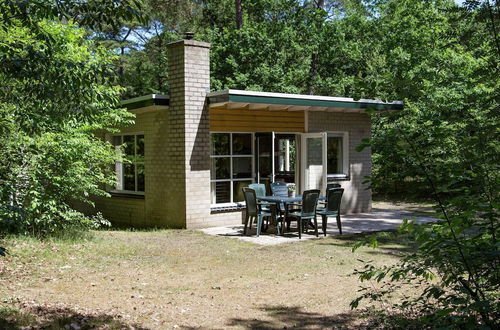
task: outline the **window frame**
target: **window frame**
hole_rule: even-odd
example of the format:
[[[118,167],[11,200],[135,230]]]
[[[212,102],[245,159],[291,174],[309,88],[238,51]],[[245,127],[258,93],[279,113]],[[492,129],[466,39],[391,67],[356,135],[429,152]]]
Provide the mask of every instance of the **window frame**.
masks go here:
[[[244,201],[235,202],[233,199],[234,193],[234,182],[245,181],[251,181],[251,184],[255,182],[255,132],[229,131],[211,131],[210,134],[210,204],[211,208],[215,207],[236,206],[243,205]],[[233,134],[245,134],[251,136],[251,154],[241,155],[233,155]],[[212,158],[229,158],[229,170],[230,174],[228,179],[212,179]],[[229,155],[212,155],[212,134],[229,134]],[[245,178],[233,178],[233,158],[251,158],[251,177]],[[218,203],[214,203],[214,190],[212,190],[213,183],[217,182],[230,182],[230,202]]]
[[[145,196],[145,183],[144,186],[144,191],[138,191],[138,176],[137,165],[142,164],[145,172],[145,144],[145,136],[146,136],[144,132],[132,132],[126,133],[112,134],[108,135],[108,141],[113,145],[114,149],[119,151],[122,156],[122,153],[118,146],[114,145],[114,137],[121,137],[121,142],[120,146],[123,146],[125,136],[134,136],[134,160],[137,156],[137,136],[144,136],[144,160],[141,162],[135,161],[131,163],[134,165],[134,186],[136,190],[117,189],[118,183],[118,166],[120,166],[121,183],[123,187],[124,177],[123,179],[124,171],[124,162],[120,161],[116,161],[114,167],[115,168],[116,182],[114,187],[109,187],[108,192],[118,194],[130,195]],[[144,172],[144,179],[146,176]]]
[[[325,142],[325,158],[329,157],[328,156],[328,137],[342,137],[342,169],[341,173],[328,173],[328,161],[326,158],[325,169],[326,177],[327,181],[342,180],[348,180],[350,175],[349,156],[349,132],[345,131],[326,131]]]

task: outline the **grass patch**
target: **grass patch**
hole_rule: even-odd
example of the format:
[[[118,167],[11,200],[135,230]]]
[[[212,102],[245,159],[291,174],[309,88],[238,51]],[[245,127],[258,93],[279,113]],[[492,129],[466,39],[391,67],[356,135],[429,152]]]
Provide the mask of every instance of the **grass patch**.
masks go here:
[[[303,324],[291,316],[299,312],[310,320],[306,327],[321,327],[336,319],[346,327],[365,321],[349,310],[349,302],[356,297],[359,284],[357,278],[351,275],[354,269],[363,265],[358,259],[373,260],[378,264],[391,264],[412,248],[404,237],[387,237],[381,243],[382,249],[361,248],[354,253],[350,250],[353,244],[362,239],[363,235],[338,236],[275,246],[258,246],[238,240],[209,236],[197,231],[183,230],[159,230],[145,231],[112,230],[108,231],[94,231],[84,237],[58,237],[42,241],[31,238],[10,236],[0,240],[0,246],[6,247],[9,255],[0,258],[0,295],[7,298],[2,320],[21,325],[49,327],[64,326],[74,322],[81,327],[96,322],[96,327],[118,328],[131,325],[148,328],[193,327],[219,328],[257,324],[280,328]]]
[[[28,326],[32,324],[36,324],[36,320],[33,316],[28,313],[21,312],[19,309],[4,305],[0,305],[0,329],[18,329],[22,327]]]

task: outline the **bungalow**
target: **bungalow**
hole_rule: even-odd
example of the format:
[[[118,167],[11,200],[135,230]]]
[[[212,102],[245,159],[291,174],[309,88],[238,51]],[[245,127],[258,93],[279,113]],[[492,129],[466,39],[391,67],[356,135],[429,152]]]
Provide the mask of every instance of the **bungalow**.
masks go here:
[[[242,188],[254,182],[267,184],[276,181],[283,181],[296,186],[298,194],[305,189],[320,188],[324,194],[327,183],[340,183],[345,190],[342,208],[343,212],[369,212],[371,208],[371,191],[362,183],[371,170],[371,152],[368,148],[360,152],[354,151],[362,139],[370,137],[371,121],[365,109],[394,110],[402,108],[402,102],[383,102],[375,100],[354,100],[349,98],[286,94],[236,90],[210,91],[209,44],[193,40],[179,40],[168,45],[169,95],[148,95],[127,100],[122,103],[136,116],[134,125],[123,128],[119,134],[101,136],[117,146],[125,145],[124,154],[131,162],[117,163],[115,167],[117,176],[116,185],[108,188],[112,198],[97,198],[95,207],[108,219],[117,224],[145,227],[198,228],[242,223],[244,210]]]

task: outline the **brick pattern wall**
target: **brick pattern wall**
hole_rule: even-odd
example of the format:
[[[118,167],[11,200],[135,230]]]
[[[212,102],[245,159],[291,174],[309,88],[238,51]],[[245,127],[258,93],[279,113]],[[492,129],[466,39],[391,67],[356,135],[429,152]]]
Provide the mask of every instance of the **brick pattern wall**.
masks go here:
[[[238,225],[244,223],[245,215],[245,211],[230,211],[226,212],[215,212],[211,214],[209,220],[205,223],[204,227],[215,227],[219,226]]]
[[[361,139],[370,137],[371,133],[371,121],[370,116],[364,113],[339,113],[317,112],[308,112],[308,132],[319,132],[330,131],[349,132],[349,166],[350,180],[346,181],[334,181],[340,184],[345,189],[341,207],[342,213],[348,213],[371,212],[371,190],[367,190],[368,185],[362,184],[365,176],[371,175],[371,151],[368,147],[361,152],[355,150],[356,146],[361,145]]]
[[[170,160],[168,154],[164,152],[165,147],[165,137],[164,135],[168,128],[168,109],[162,108],[135,115],[135,124],[121,128],[121,134],[144,134],[145,142],[145,191],[144,198],[140,199],[132,197],[122,197],[114,196],[110,198],[96,198],[96,210],[102,212],[104,216],[115,224],[128,225],[139,227],[181,227],[182,225],[175,221],[176,219],[170,216],[174,213],[169,209],[165,200],[170,192],[167,174],[168,164]],[[102,134],[101,138],[106,138]]]
[[[105,218],[112,222],[113,226],[117,225],[129,227],[146,227],[150,226],[145,216],[145,199],[137,199],[125,197],[116,197],[114,196],[110,198],[97,198],[95,202],[96,210],[102,213]],[[90,213],[95,213],[91,211]]]
[[[184,227],[189,228],[205,227],[209,225],[210,211],[210,151],[209,116],[206,96],[210,87],[209,44],[192,40],[181,40],[169,44],[168,48],[170,99],[170,129],[167,135],[169,148],[164,151],[173,155],[169,168],[169,178],[175,188],[175,195],[169,196],[169,204],[173,203],[172,207],[183,208],[184,215],[178,215],[184,219]]]

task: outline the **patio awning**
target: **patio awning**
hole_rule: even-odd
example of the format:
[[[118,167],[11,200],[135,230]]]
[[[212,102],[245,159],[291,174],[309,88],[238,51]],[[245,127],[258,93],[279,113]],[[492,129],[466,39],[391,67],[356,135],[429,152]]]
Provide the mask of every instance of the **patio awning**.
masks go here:
[[[386,102],[378,100],[365,99],[355,100],[351,98],[324,96],[318,96],[282,93],[274,93],[250,91],[228,89],[228,90],[213,92],[208,94],[210,109],[218,110],[243,109],[253,110],[300,111],[349,112],[363,112],[369,109],[378,110],[393,111],[403,109],[403,101],[398,101]]]

